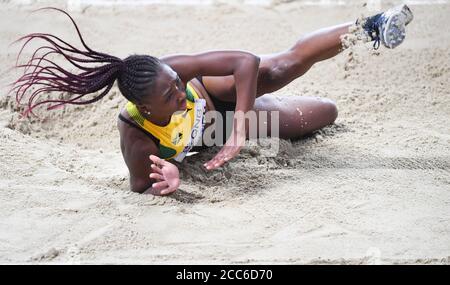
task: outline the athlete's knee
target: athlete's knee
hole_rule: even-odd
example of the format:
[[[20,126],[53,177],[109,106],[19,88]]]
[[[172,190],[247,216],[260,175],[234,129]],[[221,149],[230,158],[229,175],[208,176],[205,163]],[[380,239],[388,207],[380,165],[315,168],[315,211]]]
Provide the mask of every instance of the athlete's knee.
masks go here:
[[[330,124],[334,123],[338,116],[338,110],[335,101],[327,98],[325,99],[321,99],[323,103],[323,109],[327,119],[328,124]]]

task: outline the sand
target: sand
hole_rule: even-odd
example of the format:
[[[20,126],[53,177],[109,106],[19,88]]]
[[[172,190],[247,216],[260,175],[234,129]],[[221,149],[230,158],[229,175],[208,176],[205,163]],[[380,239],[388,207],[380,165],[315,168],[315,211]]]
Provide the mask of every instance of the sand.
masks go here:
[[[301,95],[328,97],[338,102],[339,114],[336,123],[304,139],[296,141],[280,141],[280,154],[276,157],[265,157],[258,146],[247,146],[238,158],[219,170],[206,174],[200,165],[213,156],[217,148],[186,159],[180,167],[182,183],[176,194],[168,197],[135,194],[128,190],[128,173],[120,152],[116,122],[118,112],[125,102],[115,87],[107,97],[93,105],[39,113],[40,117],[31,121],[19,119],[14,99],[6,96],[6,84],[18,75],[8,70],[14,63],[19,47],[8,45],[21,35],[33,32],[49,32],[57,34],[74,43],[78,43],[73,28],[65,18],[50,12],[28,15],[30,10],[43,4],[19,5],[13,1],[1,1],[0,6],[0,70],[2,87],[0,95],[0,263],[115,264],[193,264],[206,263],[259,264],[264,263],[297,264],[395,264],[450,263],[450,34],[445,29],[449,24],[450,5],[411,6],[416,17],[409,27],[406,42],[396,50],[370,51],[370,44],[353,47],[333,59],[317,64],[305,75],[276,93],[279,97]],[[214,49],[243,49],[259,54],[278,52],[291,46],[302,34],[324,27],[355,19],[370,12],[358,0],[347,6],[304,6],[294,1],[275,1],[279,3],[263,7],[218,4],[207,6],[180,6],[106,7],[89,6],[72,11],[88,44],[93,48],[122,57],[132,53],[159,55],[198,52]],[[401,1],[384,1],[382,7],[386,8]]]

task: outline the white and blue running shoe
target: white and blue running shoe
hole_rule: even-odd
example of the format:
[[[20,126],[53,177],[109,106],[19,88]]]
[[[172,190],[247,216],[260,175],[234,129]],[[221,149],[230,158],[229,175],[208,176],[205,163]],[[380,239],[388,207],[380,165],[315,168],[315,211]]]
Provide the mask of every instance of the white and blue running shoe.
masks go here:
[[[374,43],[374,47],[376,50],[380,46],[380,42],[386,47],[392,49],[397,47],[404,41],[406,34],[405,28],[413,19],[413,14],[407,5],[400,5],[388,10],[387,11],[365,19],[361,26]]]

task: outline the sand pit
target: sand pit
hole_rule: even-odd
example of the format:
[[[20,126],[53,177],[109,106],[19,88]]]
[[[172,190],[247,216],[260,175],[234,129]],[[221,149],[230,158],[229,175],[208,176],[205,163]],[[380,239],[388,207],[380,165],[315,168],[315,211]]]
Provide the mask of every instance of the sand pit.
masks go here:
[[[39,119],[20,120],[13,98],[7,98],[5,84],[17,76],[8,70],[14,63],[19,46],[7,46],[20,36],[32,32],[50,32],[78,44],[73,28],[65,18],[48,12],[30,15],[29,11],[42,5],[18,5],[5,0],[0,6],[0,70],[2,86],[0,104],[0,263],[61,263],[65,264],[106,263],[192,264],[207,263],[259,264],[264,263],[337,264],[450,263],[450,34],[443,28],[449,25],[450,4],[431,6],[411,6],[415,16],[404,44],[395,50],[380,49],[377,53],[370,52],[370,44],[354,47],[333,59],[316,65],[306,74],[275,94],[280,97],[298,95],[327,97],[337,101],[339,116],[335,124],[299,141],[280,141],[280,155],[270,158],[263,156],[258,147],[251,146],[244,149],[239,157],[222,169],[207,174],[200,165],[215,154],[214,149],[186,159],[181,166],[182,184],[176,194],[168,197],[135,194],[128,190],[128,173],[120,152],[116,122],[118,112],[125,102],[116,88],[102,101],[87,107],[70,107],[50,112],[41,111]],[[296,2],[276,4],[262,7],[224,5],[189,6],[105,7],[87,6],[73,13],[88,44],[96,49],[122,57],[132,53],[159,55],[198,52],[214,49],[243,49],[259,54],[277,52],[289,47],[304,33],[357,18],[368,11],[358,0],[347,6],[303,6]],[[390,1],[384,8],[401,1]]]

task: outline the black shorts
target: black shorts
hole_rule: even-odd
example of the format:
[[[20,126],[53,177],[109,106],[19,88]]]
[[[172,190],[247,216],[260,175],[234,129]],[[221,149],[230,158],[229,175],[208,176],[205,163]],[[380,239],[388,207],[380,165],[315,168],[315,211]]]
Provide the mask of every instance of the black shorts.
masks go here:
[[[223,137],[222,145],[225,143],[231,131],[232,121],[233,123],[233,117],[231,116],[226,117],[226,112],[229,111],[233,111],[234,113],[236,106],[236,102],[226,102],[221,100],[217,98],[213,95],[209,93],[208,92],[209,98],[210,96],[212,102],[214,105],[216,111],[222,116],[222,120],[223,124],[222,126],[223,132],[223,134],[222,139]],[[205,86],[203,83],[202,76],[199,76],[195,78],[197,78],[204,88],[206,90]],[[227,127],[228,125],[228,129],[227,131]]]

